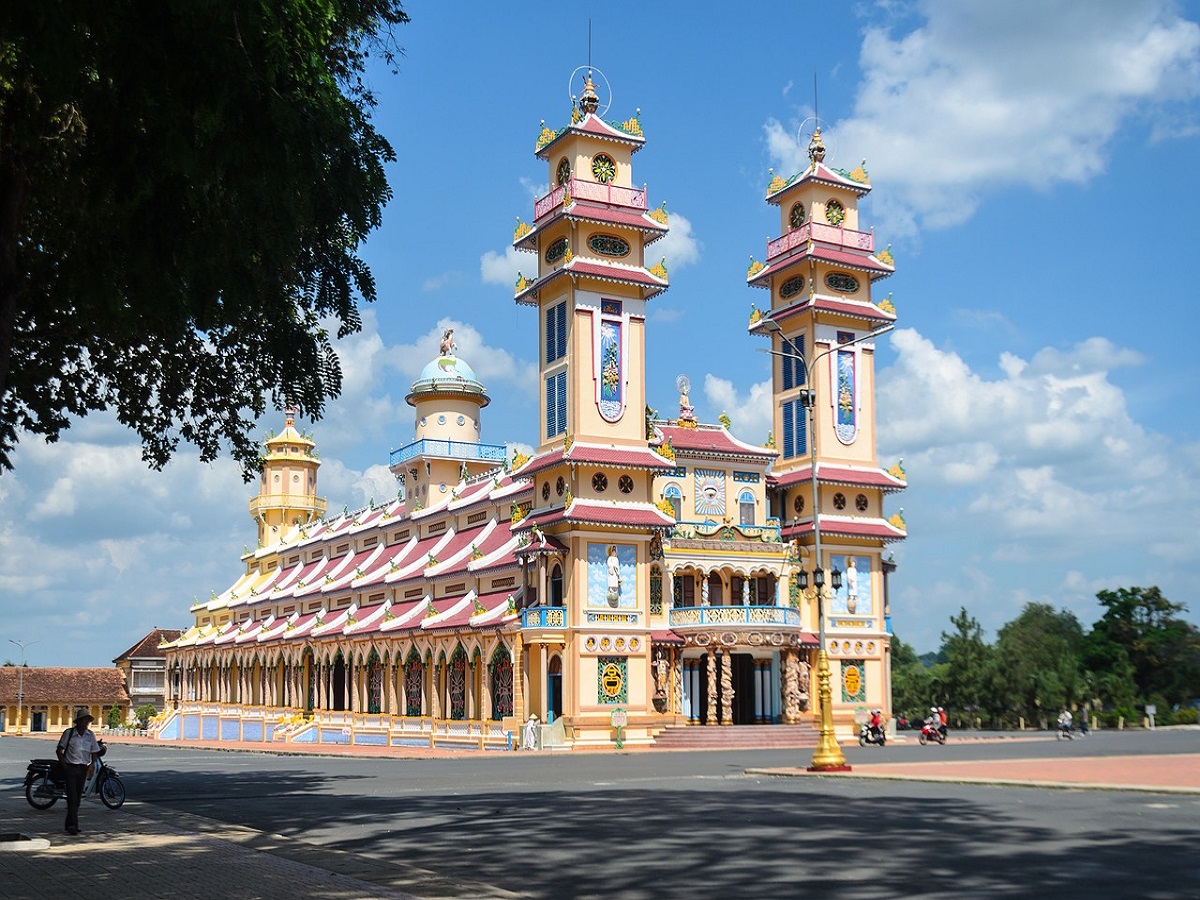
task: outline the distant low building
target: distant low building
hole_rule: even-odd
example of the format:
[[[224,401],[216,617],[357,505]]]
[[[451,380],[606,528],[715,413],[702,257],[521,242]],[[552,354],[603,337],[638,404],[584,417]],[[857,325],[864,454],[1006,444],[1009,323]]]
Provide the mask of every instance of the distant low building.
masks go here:
[[[122,720],[129,718],[130,698],[126,690],[123,672],[115,668],[28,667],[0,666],[0,731],[11,733],[64,730],[72,724],[77,710],[86,708],[100,724],[105,723],[110,709],[117,706],[121,711]]]
[[[132,711],[146,705],[151,705],[161,712],[166,705],[170,694],[166,684],[165,655],[165,645],[178,639],[181,633],[179,629],[161,629],[155,628],[138,642],[113,660],[115,666],[123,672]]]

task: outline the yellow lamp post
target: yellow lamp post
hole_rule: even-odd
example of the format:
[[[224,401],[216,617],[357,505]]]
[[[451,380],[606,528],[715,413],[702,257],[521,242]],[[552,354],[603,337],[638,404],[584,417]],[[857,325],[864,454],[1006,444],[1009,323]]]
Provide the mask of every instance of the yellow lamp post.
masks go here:
[[[781,337],[785,351],[768,350],[770,354],[798,360],[805,371],[805,388],[800,391],[800,401],[806,407],[811,454],[811,482],[814,547],[813,585],[816,593],[819,641],[817,660],[818,695],[820,707],[820,726],[818,743],[808,771],[842,771],[850,769],[837,742],[833,724],[831,678],[826,646],[824,599],[825,589],[825,573],[821,563],[821,546],[818,479],[818,438],[815,419],[816,384],[813,379],[816,363],[831,353],[877,337],[892,330],[894,326],[889,323],[848,341],[830,346],[809,361],[783,333],[781,326],[773,320],[765,319],[766,324]],[[835,591],[841,587],[841,573],[835,567],[831,573],[831,587]],[[807,589],[808,573],[800,572],[800,586]]]

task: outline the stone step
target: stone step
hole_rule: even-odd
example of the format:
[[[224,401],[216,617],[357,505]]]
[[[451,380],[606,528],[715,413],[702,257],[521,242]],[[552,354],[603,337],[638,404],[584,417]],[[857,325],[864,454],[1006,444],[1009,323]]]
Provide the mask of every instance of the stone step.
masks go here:
[[[654,746],[659,749],[734,749],[816,747],[819,733],[809,725],[749,725],[717,726],[684,725],[680,726],[669,726],[656,736]]]

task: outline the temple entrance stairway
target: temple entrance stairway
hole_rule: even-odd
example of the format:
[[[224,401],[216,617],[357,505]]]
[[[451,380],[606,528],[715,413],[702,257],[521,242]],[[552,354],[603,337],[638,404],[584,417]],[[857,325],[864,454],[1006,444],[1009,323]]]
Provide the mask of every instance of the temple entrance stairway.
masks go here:
[[[657,735],[653,747],[657,749],[682,750],[725,749],[807,748],[817,746],[819,732],[809,724],[795,725],[744,725],[730,726],[670,725]]]

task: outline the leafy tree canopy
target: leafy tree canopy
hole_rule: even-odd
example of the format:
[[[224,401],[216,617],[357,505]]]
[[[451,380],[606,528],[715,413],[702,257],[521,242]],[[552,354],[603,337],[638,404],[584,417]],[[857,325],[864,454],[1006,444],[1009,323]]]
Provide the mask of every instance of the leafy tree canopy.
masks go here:
[[[357,252],[391,195],[383,168],[394,152],[370,121],[374,99],[361,78],[372,51],[391,58],[393,29],[408,19],[398,0],[162,0],[154,2],[19,1],[0,5],[0,469],[9,468],[20,432],[55,440],[73,417],[108,408],[139,434],[147,462],[161,468],[184,440],[211,461],[226,441],[249,477],[257,467],[258,447],[250,435],[256,417],[289,399],[314,418],[340,389],[341,371],[323,322],[331,322],[339,337],[360,329],[356,298],[375,299],[375,282]]]

